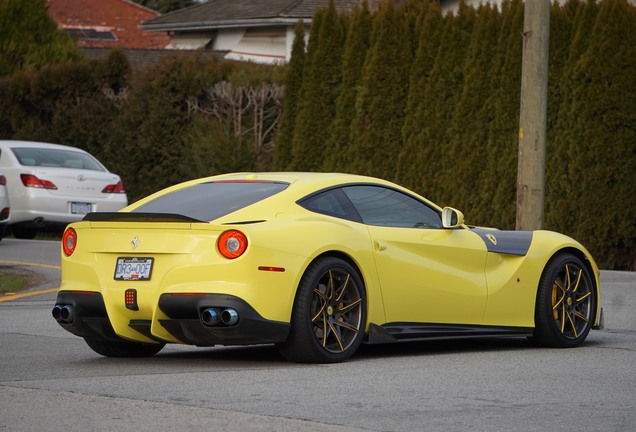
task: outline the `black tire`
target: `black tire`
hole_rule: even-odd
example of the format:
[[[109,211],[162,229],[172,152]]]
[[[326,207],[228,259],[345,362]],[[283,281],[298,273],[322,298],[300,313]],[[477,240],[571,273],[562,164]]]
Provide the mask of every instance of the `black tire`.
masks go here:
[[[532,342],[540,346],[549,347],[575,347],[582,343],[586,338],[593,324],[597,303],[597,293],[595,285],[587,267],[575,255],[565,253],[554,256],[545,268],[539,283],[535,312],[535,327]]]
[[[160,351],[166,344],[150,344],[127,342],[121,342],[87,339],[85,338],[87,345],[95,352],[106,357],[125,357],[130,358],[137,357],[149,357],[154,355]]]
[[[12,235],[13,234],[16,239],[34,239],[37,233],[36,229],[22,227],[20,226],[15,226],[11,228]]]
[[[316,260],[308,267],[300,282],[293,308],[290,333],[286,341],[276,346],[281,354],[290,361],[306,363],[332,363],[346,360],[354,354],[362,342],[366,324],[366,296],[363,282],[357,271],[346,261],[333,257],[324,257]]]

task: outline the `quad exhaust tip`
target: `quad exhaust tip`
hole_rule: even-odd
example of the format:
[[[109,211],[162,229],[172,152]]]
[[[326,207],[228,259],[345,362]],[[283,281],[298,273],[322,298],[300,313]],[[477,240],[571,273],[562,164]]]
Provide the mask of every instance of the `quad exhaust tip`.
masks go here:
[[[227,308],[222,312],[221,316],[221,320],[225,325],[230,326],[236,325],[238,322],[239,317],[237,311],[231,308]]]
[[[60,323],[72,323],[74,320],[74,308],[70,305],[66,305],[58,304],[53,307],[52,314],[53,318],[57,320]]]
[[[206,308],[201,314],[201,319],[204,325],[209,327],[216,326],[220,321],[220,314],[216,309],[212,308]]]
[[[239,316],[237,311],[232,308],[226,308],[222,309],[209,307],[209,308],[204,309],[200,316],[202,322],[205,326],[209,327],[213,327],[221,325],[226,326],[233,326],[237,324],[239,320]]]

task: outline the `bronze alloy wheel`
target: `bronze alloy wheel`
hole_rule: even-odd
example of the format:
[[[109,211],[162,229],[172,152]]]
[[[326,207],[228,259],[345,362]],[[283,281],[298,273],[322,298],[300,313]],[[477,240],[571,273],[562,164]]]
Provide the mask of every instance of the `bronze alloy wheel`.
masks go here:
[[[364,335],[366,319],[366,299],[363,282],[355,268],[344,260],[334,257],[322,257],[313,262],[304,274],[298,289],[292,315],[290,334],[285,342],[278,345],[279,351],[289,360],[300,362],[328,363],[342,361],[350,357],[358,348]]]
[[[536,322],[535,336],[541,345],[555,347],[569,347],[578,345],[586,338],[593,324],[596,302],[596,290],[590,272],[577,257],[569,254],[562,254],[551,260],[545,270],[540,283],[535,316]]]
[[[349,349],[356,340],[357,335],[361,332],[362,314],[362,300],[360,288],[350,273],[342,269],[334,268],[326,271],[320,279],[314,289],[314,294],[311,307],[311,320],[313,327],[313,332],[316,339],[325,350],[331,353],[341,353]]]

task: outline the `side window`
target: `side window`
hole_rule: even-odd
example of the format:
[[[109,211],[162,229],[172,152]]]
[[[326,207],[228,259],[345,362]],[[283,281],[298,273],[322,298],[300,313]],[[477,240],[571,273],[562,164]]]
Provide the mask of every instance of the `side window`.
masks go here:
[[[382,226],[412,228],[441,228],[441,217],[439,212],[414,198],[399,191],[385,187],[368,185],[354,185],[342,188],[343,192],[351,201],[360,215],[363,223],[371,225]]]
[[[297,203],[309,211],[336,217],[361,222],[360,217],[350,201],[343,193],[340,189],[330,189],[303,199]]]

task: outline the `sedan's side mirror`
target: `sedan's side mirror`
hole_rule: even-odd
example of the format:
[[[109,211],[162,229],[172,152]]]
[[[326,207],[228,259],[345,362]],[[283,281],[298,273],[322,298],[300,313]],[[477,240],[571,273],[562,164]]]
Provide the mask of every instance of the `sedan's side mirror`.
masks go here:
[[[442,213],[442,224],[444,228],[454,228],[460,226],[464,224],[464,216],[462,212],[458,210],[451,207],[444,207]]]

